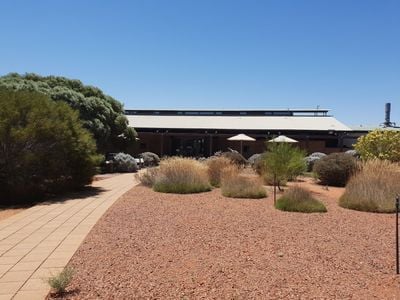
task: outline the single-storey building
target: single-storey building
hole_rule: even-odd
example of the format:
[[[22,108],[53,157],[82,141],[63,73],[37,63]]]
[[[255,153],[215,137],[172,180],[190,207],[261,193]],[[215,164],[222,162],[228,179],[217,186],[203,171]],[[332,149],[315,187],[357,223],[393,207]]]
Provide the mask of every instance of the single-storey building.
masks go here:
[[[236,110],[149,110],[140,109],[136,110],[125,110],[130,126],[134,127],[138,134],[139,139],[138,152],[150,151],[161,155],[178,155],[200,157],[208,157],[218,151],[225,151],[229,148],[239,150],[240,143],[226,140],[236,134],[243,133],[255,139],[255,142],[243,142],[243,155],[247,157],[266,150],[266,141],[278,135],[285,135],[298,141],[298,146],[304,149],[309,153],[318,152],[330,153],[349,149],[349,144],[346,140],[352,130],[329,114],[329,109],[282,109],[266,110],[262,109]]]

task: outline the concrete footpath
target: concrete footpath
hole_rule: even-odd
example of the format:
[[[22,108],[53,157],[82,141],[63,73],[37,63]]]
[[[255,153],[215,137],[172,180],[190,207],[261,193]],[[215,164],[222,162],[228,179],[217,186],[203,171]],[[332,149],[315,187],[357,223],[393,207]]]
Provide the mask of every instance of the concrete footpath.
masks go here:
[[[37,205],[4,220],[0,222],[0,300],[7,299],[44,299],[51,289],[45,280],[52,274],[56,274],[64,268],[96,222],[117,199],[137,184],[133,174],[124,174],[97,181],[92,184],[93,188],[80,194],[75,194],[74,198],[61,199],[60,201]]]

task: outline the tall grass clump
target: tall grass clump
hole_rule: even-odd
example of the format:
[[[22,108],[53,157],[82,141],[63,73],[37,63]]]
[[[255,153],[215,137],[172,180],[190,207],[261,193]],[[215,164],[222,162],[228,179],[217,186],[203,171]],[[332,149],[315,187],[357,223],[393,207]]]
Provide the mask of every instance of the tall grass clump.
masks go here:
[[[156,167],[150,167],[136,174],[136,179],[143,185],[149,187],[153,187],[155,183],[157,176],[158,172],[158,168]]]
[[[219,187],[221,183],[221,176],[224,169],[232,165],[233,163],[231,160],[223,156],[218,156],[220,157],[213,157],[207,160],[206,163],[208,168],[208,172],[209,180],[212,186]]]
[[[324,204],[318,200],[312,197],[311,193],[307,190],[298,186],[293,186],[286,191],[281,198],[278,199],[275,206],[278,209],[283,211],[298,212],[310,213],[319,212],[327,212],[326,208]]]
[[[267,196],[266,191],[264,187],[260,178],[251,177],[240,175],[238,168],[234,166],[231,166],[224,169],[222,174],[221,187],[222,194],[226,197],[237,198],[250,198],[254,199],[263,198]]]
[[[339,201],[339,205],[346,208],[362,211],[385,213],[395,212],[395,197],[400,194],[400,166],[397,164],[375,159],[367,161],[361,166],[361,170],[354,176],[350,180],[347,185],[344,193]]]
[[[154,190],[158,192],[183,194],[204,192],[211,190],[211,186],[209,182],[207,170],[207,166],[191,158],[172,157],[161,161],[155,180],[153,187]]]

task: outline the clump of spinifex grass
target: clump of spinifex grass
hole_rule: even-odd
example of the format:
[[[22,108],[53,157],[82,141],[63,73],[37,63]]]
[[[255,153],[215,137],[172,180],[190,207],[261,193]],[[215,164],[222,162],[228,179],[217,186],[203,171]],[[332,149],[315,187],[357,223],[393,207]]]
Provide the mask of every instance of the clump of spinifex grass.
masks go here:
[[[374,159],[363,163],[359,172],[352,177],[347,184],[346,189],[339,201],[339,205],[346,208],[362,211],[384,213],[395,212],[395,197],[400,194],[400,165],[391,162]]]
[[[211,186],[209,182],[207,170],[207,166],[195,160],[196,159],[177,157],[172,157],[161,161],[154,183],[153,189],[158,192],[183,194],[204,192],[211,190]]]
[[[275,207],[280,210],[284,211],[297,212],[309,213],[320,212],[327,212],[325,205],[320,201],[312,197],[311,193],[307,190],[298,186],[293,186],[288,189],[282,196],[282,197],[277,200]]]
[[[221,187],[222,194],[227,197],[238,198],[251,198],[255,199],[259,198],[263,198],[267,196],[266,190],[265,189],[260,178],[250,177],[243,175],[241,175],[237,167],[233,166],[224,169],[222,174]]]
[[[136,175],[137,180],[143,185],[149,187],[153,187],[155,183],[157,176],[158,172],[158,168],[156,167],[151,167],[141,171],[137,174]]]
[[[232,166],[234,164],[232,160],[223,156],[219,156],[217,157],[213,157],[208,159],[206,162],[208,169],[208,174],[210,182],[212,186],[219,187],[221,184],[222,174],[225,168]]]

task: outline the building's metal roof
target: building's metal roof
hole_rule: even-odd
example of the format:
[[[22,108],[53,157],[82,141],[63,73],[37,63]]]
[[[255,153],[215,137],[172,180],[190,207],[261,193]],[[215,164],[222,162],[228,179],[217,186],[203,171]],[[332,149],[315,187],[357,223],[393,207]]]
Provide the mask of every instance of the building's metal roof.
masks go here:
[[[377,130],[387,130],[400,131],[400,127],[385,127],[373,125],[357,125],[353,126],[349,126],[352,130],[353,131],[367,132]]]
[[[351,129],[331,116],[230,116],[178,115],[128,115],[129,125],[137,129],[204,129],[227,130],[274,130],[323,131],[351,131]]]

